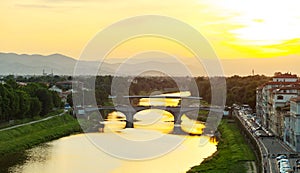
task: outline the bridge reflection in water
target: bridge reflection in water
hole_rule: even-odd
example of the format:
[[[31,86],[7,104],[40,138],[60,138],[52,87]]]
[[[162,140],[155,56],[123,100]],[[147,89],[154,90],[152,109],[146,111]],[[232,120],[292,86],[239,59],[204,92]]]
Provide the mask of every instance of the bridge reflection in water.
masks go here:
[[[179,134],[183,135],[190,134],[200,135],[205,127],[204,123],[199,121],[193,120],[189,118],[184,114],[181,119],[182,120],[181,124],[174,124],[174,118],[172,114],[163,110],[150,109],[148,110],[141,111],[134,115],[134,128],[139,129],[158,131],[165,134]],[[109,113],[106,119],[102,123],[104,126],[103,132],[116,132],[125,128],[126,122],[126,118],[124,114],[120,112],[116,112]]]
[[[134,121],[131,122],[135,129],[130,128],[124,129],[127,123],[126,114],[117,111],[115,107],[105,107],[85,108],[90,114],[91,120],[93,120],[93,111],[97,112],[97,119],[99,115],[99,110],[106,113],[113,111],[106,116],[104,121],[102,121],[104,128],[104,133],[90,133],[73,135],[51,142],[50,145],[41,145],[29,151],[29,156],[25,163],[9,168],[10,172],[34,173],[51,173],[56,172],[60,173],[69,172],[99,172],[108,173],[139,172],[148,173],[157,172],[172,173],[176,172],[180,173],[185,172],[195,165],[197,165],[217,151],[217,142],[207,136],[175,135],[170,135],[165,133],[172,133],[178,127],[189,133],[197,134],[201,132],[205,124],[188,118],[189,115],[181,114],[181,124],[174,122],[174,117],[171,113],[164,110],[152,109],[146,105],[145,109],[132,114]],[[131,157],[135,155],[148,155],[153,156],[153,152],[160,151],[156,148],[174,148],[173,144],[174,140],[183,142],[168,153],[161,155],[155,155],[155,159],[143,159],[136,161],[115,157],[114,153],[134,153]],[[95,142],[105,144],[110,150],[111,155],[95,146]],[[135,141],[144,142],[137,148],[130,142],[124,142],[124,139]],[[179,105],[172,105],[174,108],[179,109]],[[111,111],[103,111],[107,108]],[[164,140],[152,140],[162,138]],[[94,122],[99,124],[98,119]],[[91,139],[94,141],[91,146]]]
[[[183,115],[188,114],[186,113],[193,112],[197,116],[199,110],[216,111],[221,111],[218,109],[213,109],[209,107],[195,105],[191,106],[183,106],[179,104],[183,100],[198,100],[200,102],[201,97],[194,97],[170,96],[166,95],[158,96],[124,96],[127,98],[137,98],[140,100],[140,104],[136,106],[121,105],[113,106],[102,106],[91,108],[86,108],[85,111],[88,114],[97,111],[109,110],[119,112],[125,117],[119,120],[126,121],[125,128],[132,128],[136,127],[141,128],[148,126],[158,121],[162,116],[158,117],[151,122],[142,125],[137,121],[136,117],[142,113],[148,112],[147,116],[150,117],[155,113],[155,110],[164,111],[164,113],[158,113],[161,115],[168,113],[169,115],[173,116],[173,120],[166,120],[173,123],[174,125],[169,124],[169,127],[172,127],[172,134],[184,134],[188,133],[193,134],[201,134],[202,130],[205,126],[196,121],[190,120],[185,116],[184,117],[185,122],[182,127],[182,119]],[[197,127],[197,130],[194,129],[190,126]],[[171,106],[168,105],[168,102],[172,102]],[[157,125],[154,129],[160,129]],[[156,101],[160,104],[155,104]],[[163,107],[161,103],[165,104]],[[148,100],[145,103],[145,99]],[[200,124],[201,128],[198,128]],[[143,101],[141,105],[141,100]],[[101,123],[105,124],[104,122]]]

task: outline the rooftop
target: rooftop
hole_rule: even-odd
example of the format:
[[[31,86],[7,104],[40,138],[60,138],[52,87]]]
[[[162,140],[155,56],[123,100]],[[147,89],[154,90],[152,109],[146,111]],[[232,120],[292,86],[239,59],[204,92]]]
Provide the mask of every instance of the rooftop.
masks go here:
[[[268,90],[273,91],[274,91],[278,92],[286,90],[300,90],[300,86],[298,85],[294,85],[296,86],[287,86],[272,88]]]
[[[289,100],[295,102],[300,102],[300,96],[292,98]]]
[[[297,78],[297,75],[296,74],[286,73],[276,72],[273,77],[274,78]]]

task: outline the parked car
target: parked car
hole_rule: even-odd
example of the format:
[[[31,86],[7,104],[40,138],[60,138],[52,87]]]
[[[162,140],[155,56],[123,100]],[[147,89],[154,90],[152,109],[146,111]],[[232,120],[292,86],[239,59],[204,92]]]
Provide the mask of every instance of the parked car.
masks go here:
[[[278,165],[279,167],[281,163],[285,163],[289,164],[289,160],[287,159],[281,159],[279,160],[278,161]]]
[[[296,162],[296,166],[299,170],[300,168],[300,160],[296,160],[295,164]]]
[[[280,173],[284,172],[293,171],[291,168],[291,167],[289,163],[290,162],[280,162],[279,167]]]
[[[289,153],[289,158],[298,158],[300,156],[296,153],[291,153],[290,155]]]
[[[262,130],[258,130],[254,132],[254,136],[255,135],[259,137],[264,137],[269,136]]]
[[[287,156],[282,154],[282,155],[277,156],[276,159],[277,161],[283,159],[287,159]]]

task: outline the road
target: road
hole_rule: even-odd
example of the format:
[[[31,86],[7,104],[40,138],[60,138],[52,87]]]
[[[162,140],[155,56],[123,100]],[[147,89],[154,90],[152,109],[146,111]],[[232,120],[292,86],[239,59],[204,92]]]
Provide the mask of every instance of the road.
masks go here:
[[[26,123],[13,126],[1,129],[0,128],[0,132],[3,131],[4,131],[20,127],[36,123],[48,120],[53,118],[57,116],[60,116],[66,113],[66,111],[63,112],[59,114],[47,117],[39,120],[33,121]]]
[[[238,113],[234,113],[240,121],[241,121],[244,126],[252,135],[256,140],[260,147],[260,149],[262,153],[262,164],[264,168],[263,170],[268,173],[279,173],[279,170],[277,162],[274,156],[276,156],[280,154],[285,154],[289,157],[289,154],[296,154],[298,153],[294,152],[286,145],[280,140],[274,137],[267,136],[261,137],[257,136],[251,129],[251,126],[257,126],[257,124],[249,118],[242,113],[242,115]],[[289,159],[291,168],[295,167],[295,161],[300,158],[287,158]]]
[[[279,154],[285,154],[288,156],[291,154],[297,154],[297,153],[293,151],[288,147],[280,140],[274,137],[260,137],[259,140],[261,142],[261,146],[265,148],[268,152],[267,158],[263,158],[267,161],[270,162],[270,166],[269,168],[271,173],[275,173],[279,172],[277,161],[272,157],[273,153],[276,157]],[[300,158],[288,158],[291,167],[292,169],[295,165],[295,161]],[[295,172],[297,172],[296,170]],[[299,171],[300,173],[300,170]]]

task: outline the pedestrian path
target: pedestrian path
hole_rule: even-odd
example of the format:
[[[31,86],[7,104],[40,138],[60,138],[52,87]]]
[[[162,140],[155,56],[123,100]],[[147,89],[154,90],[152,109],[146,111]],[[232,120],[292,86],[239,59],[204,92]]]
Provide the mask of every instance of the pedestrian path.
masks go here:
[[[246,173],[257,173],[256,165],[254,161],[249,161],[245,163],[247,168],[248,168]]]
[[[21,127],[27,125],[36,123],[48,120],[57,116],[61,116],[67,112],[65,111],[61,113],[56,115],[44,118],[39,120],[33,121],[26,123],[13,126],[1,129],[0,128],[0,132],[3,131],[9,130],[12,129],[19,127]]]

